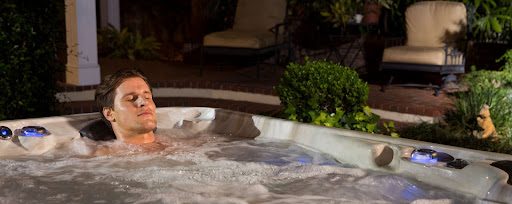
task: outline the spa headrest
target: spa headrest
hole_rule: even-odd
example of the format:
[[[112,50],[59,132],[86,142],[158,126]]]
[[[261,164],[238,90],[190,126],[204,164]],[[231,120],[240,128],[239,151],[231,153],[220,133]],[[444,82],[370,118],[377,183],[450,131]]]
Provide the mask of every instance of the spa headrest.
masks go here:
[[[91,122],[81,129],[79,131],[81,137],[86,137],[92,140],[99,141],[105,141],[112,140],[116,139],[116,137],[111,127],[110,127],[101,119],[96,119]]]

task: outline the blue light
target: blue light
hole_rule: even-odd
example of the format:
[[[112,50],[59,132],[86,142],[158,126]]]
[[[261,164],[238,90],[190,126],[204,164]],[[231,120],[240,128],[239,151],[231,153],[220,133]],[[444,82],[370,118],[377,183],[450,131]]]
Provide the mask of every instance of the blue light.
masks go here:
[[[8,127],[4,126],[0,126],[0,139],[10,139],[12,135],[12,133],[10,129]]]
[[[402,188],[401,194],[402,198],[407,201],[410,202],[422,197],[425,195],[425,192],[421,189],[412,184],[408,184],[403,190]]]
[[[411,161],[413,162],[427,164],[434,164],[438,162],[438,160],[436,156],[436,151],[427,149],[418,149],[420,150],[415,150],[411,155]]]
[[[50,134],[45,128],[38,126],[28,126],[24,127],[20,130],[15,130],[17,131],[19,136],[36,137],[41,137],[46,136]]]
[[[312,162],[312,161],[311,157],[310,157],[306,155],[301,155],[296,158],[296,159],[298,163],[303,164],[311,164]]]
[[[45,136],[45,133],[43,132],[39,132],[37,129],[33,128],[27,128],[23,130],[23,136],[40,137]]]
[[[417,163],[430,164],[434,164],[438,162],[437,158],[428,159],[422,158],[418,159],[413,157],[412,156],[411,161]]]

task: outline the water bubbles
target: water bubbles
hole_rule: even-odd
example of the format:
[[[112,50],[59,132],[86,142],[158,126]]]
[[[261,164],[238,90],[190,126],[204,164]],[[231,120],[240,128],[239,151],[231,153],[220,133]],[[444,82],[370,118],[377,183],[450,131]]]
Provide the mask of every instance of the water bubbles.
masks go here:
[[[72,202],[91,203],[99,202],[110,203],[159,202],[168,203],[269,203],[329,203],[350,202],[354,203],[377,202],[401,203],[405,199],[410,202],[417,200],[438,200],[447,199],[454,202],[467,203],[473,198],[432,187],[397,175],[381,174],[360,169],[339,163],[327,155],[305,149],[292,143],[279,141],[253,140],[231,140],[228,136],[201,134],[181,138],[179,133],[167,132],[172,134],[167,137],[159,136],[157,142],[166,147],[162,149],[129,145],[117,141],[97,143],[91,147],[103,146],[117,150],[116,154],[98,157],[90,156],[75,156],[89,153],[91,144],[86,140],[72,141],[67,150],[63,148],[42,157],[30,157],[11,160],[0,160],[0,171],[5,172],[4,177],[0,177],[0,189],[4,189],[4,195],[13,196],[4,199],[9,201],[21,198],[25,203],[46,202],[68,203]],[[62,154],[67,151],[74,156]]]

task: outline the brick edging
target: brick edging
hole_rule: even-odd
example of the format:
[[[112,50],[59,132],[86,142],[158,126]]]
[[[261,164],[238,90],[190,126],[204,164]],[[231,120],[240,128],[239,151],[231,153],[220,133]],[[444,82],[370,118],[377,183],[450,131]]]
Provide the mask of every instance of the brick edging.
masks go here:
[[[157,82],[151,82],[152,88],[191,88],[208,89],[225,90],[245,92],[256,93],[260,94],[277,96],[277,94],[273,88],[268,86],[248,85],[241,84],[232,82],[228,82],[209,80],[202,80],[198,81],[192,80],[169,80],[171,81]],[[80,86],[68,84],[60,83],[58,89],[59,92],[73,92],[80,91],[95,90],[98,85],[90,85]]]
[[[240,101],[224,99],[186,97],[167,97],[158,97],[154,99],[157,107],[170,107],[174,106],[179,107],[194,107],[199,106],[220,108],[244,112],[256,114],[261,114],[268,115],[277,114],[281,108],[281,106],[277,105],[258,103],[247,101]],[[184,80],[170,80],[172,81],[158,82],[152,82],[151,84],[152,88],[182,88],[205,89],[209,89],[227,91],[241,92],[273,96],[277,96],[273,88],[266,86],[258,86],[244,85],[236,83],[207,80],[196,81]],[[97,112],[94,101],[90,100],[78,101],[63,102],[59,103],[58,108],[63,115],[70,114]],[[78,92],[95,90],[98,85],[93,85],[79,86],[61,83],[58,90],[63,93],[70,92]]]

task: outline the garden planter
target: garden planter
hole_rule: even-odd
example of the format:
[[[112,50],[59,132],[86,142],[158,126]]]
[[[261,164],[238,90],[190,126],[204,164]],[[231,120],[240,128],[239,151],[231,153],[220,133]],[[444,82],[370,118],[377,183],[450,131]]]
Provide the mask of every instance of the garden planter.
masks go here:
[[[364,16],[362,22],[362,23],[367,25],[374,24],[378,24],[379,22],[379,17],[380,19],[382,5],[376,2],[365,2],[364,7]]]

